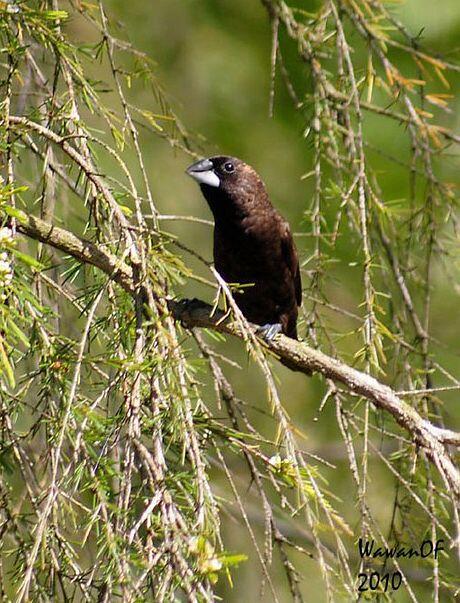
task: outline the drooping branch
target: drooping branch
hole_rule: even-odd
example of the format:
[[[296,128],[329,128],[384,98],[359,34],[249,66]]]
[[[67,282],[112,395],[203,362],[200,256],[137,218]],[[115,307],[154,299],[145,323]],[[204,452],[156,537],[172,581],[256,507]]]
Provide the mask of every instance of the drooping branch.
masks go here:
[[[265,344],[268,350],[294,369],[306,374],[317,372],[328,378],[343,384],[352,392],[372,401],[377,407],[392,415],[398,425],[410,433],[415,442],[425,450],[428,456],[438,469],[456,496],[460,499],[460,476],[446,449],[447,444],[460,446],[460,434],[450,430],[438,428],[423,418],[391,388],[369,375],[353,368],[339,360],[305,344],[281,335],[273,341]],[[135,291],[132,269],[128,264],[101,247],[64,229],[56,227],[30,215],[23,213],[17,224],[18,231],[73,256],[80,261],[98,267],[126,291],[133,295]],[[171,300],[168,305],[174,317],[189,327],[205,327],[243,338],[244,334],[241,328],[220,312],[212,313],[212,307],[202,302],[190,304]]]
[[[292,10],[287,4],[278,0],[261,0],[272,21],[276,20],[279,24],[283,25],[288,36],[297,43],[299,57],[308,64],[323,88],[324,95],[333,103],[343,103],[347,105],[353,100],[350,96],[336,88],[330,80],[326,78],[317,55],[312,48],[310,40],[305,34],[305,30],[296,19]],[[360,98],[358,98],[359,108],[378,115],[389,118],[399,123],[421,127],[426,130],[427,126],[421,114],[413,110],[403,113],[392,108],[383,107]],[[356,27],[357,31],[373,45],[377,46],[378,39],[369,27],[364,27],[362,23],[353,18],[354,14],[348,12]],[[429,126],[449,141],[456,144],[460,144],[460,136],[439,124]],[[447,62],[443,59],[436,59],[425,53],[419,53],[419,57],[442,69],[449,67],[457,72],[458,66]],[[383,59],[382,63],[393,72],[394,68],[389,62],[386,56],[378,52],[377,54]],[[385,38],[385,42],[394,45],[399,44],[393,40]],[[407,51],[414,54],[414,49],[407,47]],[[342,2],[339,7],[343,9]]]
[[[74,257],[83,263],[90,264],[97,267],[112,278],[126,291],[131,294],[135,292],[132,268],[114,255],[95,244],[79,237],[69,231],[50,224],[37,217],[21,212],[18,230],[36,240],[49,245]]]

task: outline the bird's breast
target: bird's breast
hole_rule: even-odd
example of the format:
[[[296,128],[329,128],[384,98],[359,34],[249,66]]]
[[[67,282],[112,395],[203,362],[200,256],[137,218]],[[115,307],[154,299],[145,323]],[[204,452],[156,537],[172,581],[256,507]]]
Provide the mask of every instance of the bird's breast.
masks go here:
[[[214,259],[216,268],[228,282],[253,283],[257,281],[276,278],[276,274],[282,266],[281,257],[281,247],[279,235],[262,221],[252,217],[242,220],[236,225],[231,225],[220,227],[216,226],[214,236]]]

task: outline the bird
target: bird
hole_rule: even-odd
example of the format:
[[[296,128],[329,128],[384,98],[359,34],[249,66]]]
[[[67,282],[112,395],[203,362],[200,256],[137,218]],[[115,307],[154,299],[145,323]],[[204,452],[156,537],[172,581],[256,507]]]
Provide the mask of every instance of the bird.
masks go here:
[[[302,289],[298,255],[289,224],[272,204],[263,181],[253,168],[238,158],[221,155],[199,160],[188,167],[186,173],[197,182],[214,218],[214,234],[213,251],[215,268],[226,283],[240,285],[233,293],[234,300],[246,319],[258,326],[258,333],[270,341],[280,333],[297,340],[297,325],[298,309],[302,301]]]

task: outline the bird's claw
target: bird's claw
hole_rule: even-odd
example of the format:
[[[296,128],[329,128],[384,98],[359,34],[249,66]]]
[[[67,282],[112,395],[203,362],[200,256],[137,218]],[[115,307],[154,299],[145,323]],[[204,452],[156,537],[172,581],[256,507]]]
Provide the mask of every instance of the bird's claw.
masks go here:
[[[184,298],[178,302],[182,311],[189,313],[196,309],[205,307],[207,304],[201,300],[197,298]]]
[[[178,312],[180,318],[180,322],[187,327],[188,320],[192,317],[193,313],[201,309],[209,309],[209,306],[204,302],[196,298],[190,299],[186,298],[179,301],[175,302],[175,306]]]
[[[272,341],[278,334],[282,332],[282,327],[281,323],[276,323],[272,324],[268,323],[257,328],[257,334],[259,335],[268,341]]]

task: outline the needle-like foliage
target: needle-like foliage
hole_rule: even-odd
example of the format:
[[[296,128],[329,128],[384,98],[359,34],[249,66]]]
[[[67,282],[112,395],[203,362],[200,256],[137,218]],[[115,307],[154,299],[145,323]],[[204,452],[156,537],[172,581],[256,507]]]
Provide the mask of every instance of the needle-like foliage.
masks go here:
[[[306,179],[312,181],[313,198],[305,204],[304,234],[311,235],[311,256],[304,261],[303,335],[311,347],[282,338],[269,347],[260,342],[234,303],[230,288],[207,262],[194,253],[207,271],[204,277],[187,265],[191,250],[166,231],[168,222],[182,217],[161,214],[151,187],[155,172],[147,169],[140,132],[147,131],[181,153],[197,157],[198,143],[180,121],[158,79],[153,60],[114,34],[109,2],[0,1],[1,83],[0,151],[2,158],[0,254],[0,599],[7,601],[211,601],[238,579],[239,565],[254,560],[263,596],[272,601],[313,599],[302,578],[307,562],[321,578],[323,590],[316,600],[355,600],[358,573],[377,569],[400,573],[406,601],[446,600],[455,593],[455,559],[458,554],[460,479],[453,461],[460,437],[444,419],[442,392],[460,385],[437,358],[440,347],[429,331],[433,274],[442,262],[452,271],[456,198],[441,163],[460,140],[443,122],[452,93],[449,83],[460,67],[424,49],[381,0],[325,0],[311,13],[279,0],[261,0],[272,30],[270,113],[276,110],[278,87],[285,86],[304,122]],[[293,369],[323,373],[324,394],[316,406],[333,405],[353,510],[338,498],[334,485],[335,464],[315,454],[290,419],[271,348]],[[254,370],[266,383],[266,400],[242,400],[226,369],[236,361],[222,355],[221,332],[237,334]],[[444,553],[408,565],[399,560],[367,562],[357,555],[358,538],[388,545],[444,540]],[[331,298],[331,284],[339,277],[334,261],[344,240],[353,245],[353,263],[360,272],[359,307],[350,312],[340,298]],[[182,282],[194,279],[221,291],[227,315],[173,303]],[[400,157],[375,147],[366,130],[376,119],[385,127],[404,128],[408,152]],[[401,203],[389,203],[375,157],[401,173]],[[229,513],[247,538],[238,550],[229,550],[221,527]],[[388,490],[375,497],[371,467],[386,474]],[[148,108],[137,104],[135,92],[142,86],[151,93]],[[267,418],[260,423],[253,407],[263,407]],[[377,589],[383,598],[392,598],[382,582]],[[299,79],[299,64],[306,64],[308,77]],[[347,318],[342,332],[333,315]],[[281,584],[273,568],[281,569],[286,580]],[[86,31],[86,39],[75,39],[75,31]],[[379,503],[392,511],[381,515]]]

